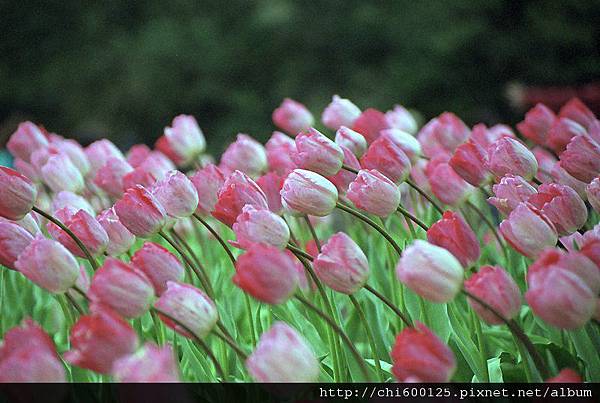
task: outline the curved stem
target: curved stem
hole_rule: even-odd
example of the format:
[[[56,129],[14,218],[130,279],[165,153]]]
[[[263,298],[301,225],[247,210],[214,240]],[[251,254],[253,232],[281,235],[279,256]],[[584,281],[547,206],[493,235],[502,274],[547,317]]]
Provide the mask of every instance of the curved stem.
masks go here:
[[[443,209],[423,190],[419,187],[411,180],[407,178],[405,181],[407,184],[415,190],[429,202],[439,213],[443,215]]]
[[[213,329],[213,333],[231,347],[241,359],[245,361],[248,357],[248,355],[229,337],[225,335],[219,331]]]
[[[342,167],[342,169],[346,170],[355,174],[358,174],[359,172],[359,170],[353,168],[345,164],[343,164]]]
[[[356,210],[337,201],[336,205],[338,208],[360,219],[378,231],[381,235],[385,237],[386,239],[392,246],[398,254],[398,255],[402,255],[402,250],[387,231],[367,216]]]
[[[483,333],[481,325],[481,320],[477,316],[473,310],[470,310],[475,326],[476,334],[481,361],[484,379],[481,380],[482,382],[489,383],[490,381],[488,364],[487,363],[487,351],[483,337]]]
[[[210,294],[215,295],[215,294],[209,279],[205,267],[201,263],[199,259],[187,242],[172,229],[170,232],[178,243],[185,249],[188,254],[193,260],[200,273],[203,277],[204,281],[210,290]]]
[[[350,350],[355,359],[359,365],[362,373],[366,381],[369,382],[370,381],[370,377],[368,369],[363,358],[357,350],[353,343],[343,330],[339,327],[331,317],[322,311],[317,307],[301,295],[296,294],[296,299],[297,299],[328,323],[329,326],[339,335]]]
[[[412,327],[411,321],[406,314],[405,314],[397,307],[383,295],[366,283],[363,287],[364,288],[375,296],[379,299],[393,311],[407,326]]]
[[[290,243],[288,243],[287,248],[289,250],[296,255],[302,256],[304,258],[310,261],[312,261],[315,259],[311,255],[299,248],[295,246]]]
[[[353,295],[348,295],[357,312],[362,323],[368,339],[377,370],[379,381],[382,382],[384,381],[384,377],[379,356],[376,347],[375,341],[368,322],[367,322],[365,314],[360,305],[356,299]]]
[[[397,206],[397,211],[418,225],[423,229],[426,231],[430,228],[420,220],[401,206]]]
[[[84,315],[84,313],[85,313],[83,309],[72,296],[67,292],[65,293],[66,298],[73,306],[77,311],[79,315]]]
[[[303,216],[306,222],[315,243],[318,251],[321,252],[321,245],[320,241],[312,224],[309,218],[306,214]]]
[[[283,214],[281,217],[283,219],[287,226],[289,230],[290,234],[290,238],[293,244],[296,246],[300,245],[294,233],[293,232],[291,227],[288,221]]]
[[[509,258],[506,250],[506,246],[503,242],[497,231],[495,226],[481,210],[474,204],[470,201],[467,201],[466,204],[468,206],[480,217],[491,230],[503,253],[503,254],[507,264],[509,260]]]
[[[224,371],[221,365],[216,357],[208,345],[202,340],[198,338],[195,341],[198,343],[208,356],[211,361],[212,361],[216,371],[223,381],[226,381],[226,376]]]
[[[221,245],[228,255],[234,266],[235,266],[236,260],[232,252],[226,243],[215,229],[205,220],[200,216],[195,213],[193,215],[217,240]]]
[[[70,236],[77,245],[82,251],[92,266],[93,270],[97,270],[99,266],[94,258],[89,251],[78,237],[68,228],[60,221],[49,214],[40,209],[33,205],[32,210],[42,216],[56,225],[62,230]]]

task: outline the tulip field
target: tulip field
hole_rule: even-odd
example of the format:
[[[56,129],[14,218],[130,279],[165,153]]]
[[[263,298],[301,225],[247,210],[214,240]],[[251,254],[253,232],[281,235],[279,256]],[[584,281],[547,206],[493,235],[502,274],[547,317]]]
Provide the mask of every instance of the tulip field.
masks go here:
[[[515,126],[477,124],[471,128],[450,111],[420,125],[410,111],[399,105],[386,112],[360,107],[337,95],[317,117],[301,103],[287,98],[271,115],[275,130],[264,146],[248,134],[239,134],[220,156],[207,155],[201,117],[179,114],[152,147],[140,143],[125,151],[105,138],[84,146],[37,123],[22,122],[6,144],[14,162],[0,171],[0,382],[600,382],[600,120],[576,97],[556,112],[539,103]]]

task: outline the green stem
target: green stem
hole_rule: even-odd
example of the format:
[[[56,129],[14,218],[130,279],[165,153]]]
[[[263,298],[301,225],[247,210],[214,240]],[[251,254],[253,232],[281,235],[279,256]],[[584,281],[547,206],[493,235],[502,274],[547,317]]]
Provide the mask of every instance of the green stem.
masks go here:
[[[315,242],[318,251],[321,252],[321,245],[320,241],[312,224],[309,218],[306,214],[302,217],[304,217],[313,239]]]
[[[482,211],[474,204],[470,201],[467,201],[466,204],[468,206],[481,218],[490,229],[501,248],[507,264],[509,259],[506,249],[506,247],[499,235],[494,225]]]
[[[66,291],[65,295],[67,299],[73,306],[77,311],[79,315],[84,315],[84,313],[85,313],[83,309],[71,295],[67,292]]]
[[[206,270],[193,250],[187,242],[172,229],[170,232],[178,243],[185,249],[188,254],[192,258],[204,279],[204,281],[210,289],[210,293],[214,296],[215,294],[214,290],[211,284]]]
[[[215,229],[205,220],[201,216],[196,213],[192,214],[218,241],[228,255],[235,267],[236,260],[231,250],[226,243]]]
[[[229,337],[220,332],[215,329],[213,329],[213,333],[231,347],[238,356],[244,361],[248,358],[248,355]]]
[[[365,283],[364,288],[372,294],[379,299],[393,311],[407,326],[412,327],[411,320],[397,307],[389,300],[383,295],[369,285]]]
[[[409,219],[418,225],[423,229],[426,231],[430,228],[419,219],[412,214],[401,206],[397,206],[397,211],[403,215],[408,219]]]
[[[299,248],[295,246],[290,243],[288,243],[287,248],[288,249],[293,253],[296,255],[302,256],[302,257],[311,261],[314,260],[312,256],[306,252]]]
[[[377,371],[379,381],[382,382],[384,381],[384,376],[378,352],[376,346],[375,342],[370,326],[362,309],[360,305],[356,299],[353,295],[348,295],[357,312],[362,323],[368,339]]]
[[[414,182],[407,178],[405,181],[408,185],[414,189],[430,203],[439,213],[443,215],[443,210],[428,194],[414,183]]]
[[[484,379],[480,380],[485,383],[490,383],[490,378],[488,366],[487,361],[487,351],[485,343],[483,336],[483,333],[480,319],[478,318],[473,310],[470,310],[474,321],[479,350],[483,372]]]
[[[292,242],[295,246],[299,246],[300,245],[288,221],[283,214],[281,217],[283,219],[287,226],[289,230],[290,234],[290,238]]]

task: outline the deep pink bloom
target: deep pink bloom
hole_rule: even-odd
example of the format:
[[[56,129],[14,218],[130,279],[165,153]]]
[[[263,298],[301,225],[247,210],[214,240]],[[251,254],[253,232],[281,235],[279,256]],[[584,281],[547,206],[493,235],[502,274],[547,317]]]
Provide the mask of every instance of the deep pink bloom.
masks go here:
[[[242,171],[254,179],[267,170],[268,163],[265,147],[257,141],[248,135],[239,133],[235,142],[232,142],[222,154],[219,166],[227,175],[236,170]]]
[[[600,172],[600,145],[587,136],[574,136],[567,146],[565,151],[562,152],[560,156],[561,167],[567,171],[570,175],[579,180],[589,184]]]
[[[283,133],[276,131],[274,131],[271,137],[265,145],[269,169],[280,175],[286,175],[291,171],[297,167],[294,157],[296,153],[296,144],[294,140]]]
[[[533,154],[524,144],[517,140],[507,137],[503,137],[488,147],[488,167],[491,172],[498,177],[502,177],[508,174],[518,175],[528,180],[532,179],[536,175],[538,168],[537,160]]]
[[[117,382],[126,383],[153,383],[180,382],[180,375],[177,361],[171,346],[167,344],[161,347],[158,346],[153,343],[148,342],[133,354],[121,357],[113,363],[111,374]]]
[[[338,173],[332,176],[326,178],[333,183],[336,187],[338,191],[338,196],[344,196],[351,182],[355,180],[357,174],[356,174],[345,169],[341,169]],[[343,162],[345,166],[352,168],[358,171],[361,167],[359,162],[355,155],[347,148],[343,146],[340,146],[343,152],[344,158]]]
[[[41,178],[39,173],[36,167],[29,163],[16,157],[13,161],[13,168],[18,172],[30,179],[32,182],[39,183],[41,182]]]
[[[76,324],[71,328],[70,336],[71,350],[64,354],[64,359],[74,365],[101,373],[106,374],[110,372],[115,361],[124,356],[131,354],[138,348],[138,338],[133,328],[110,308],[99,304],[92,304],[90,308],[90,314],[80,317]]]
[[[305,131],[300,132],[295,138],[296,148],[296,153],[294,157],[296,164],[300,168],[312,171],[324,176],[331,176],[337,174],[341,168],[344,156],[341,148],[335,143],[314,128],[310,128]]]
[[[446,204],[454,206],[458,206],[465,202],[475,189],[474,187],[460,177],[446,161],[444,156],[440,156],[429,161],[426,166],[425,171],[432,193],[441,201]]]
[[[363,135],[345,126],[341,126],[336,132],[335,141],[340,147],[344,147],[348,149],[358,158],[359,158],[364,154],[367,149],[367,143]]]
[[[142,247],[135,252],[131,259],[131,264],[135,267],[143,272],[151,282],[155,290],[156,295],[160,296],[167,290],[167,282],[171,281],[176,282],[182,282],[185,275],[185,270],[178,258],[165,248],[153,242],[145,242]]]
[[[360,170],[355,180],[349,186],[347,194],[348,199],[357,207],[370,213],[381,217],[385,217],[393,213],[398,207],[400,203],[400,193],[397,186],[388,178],[376,170]]]
[[[483,148],[473,141],[470,140],[457,147],[453,155],[449,160],[449,164],[456,173],[466,181],[472,185],[478,187],[486,183],[492,179],[492,175],[487,169],[487,154]]]
[[[257,179],[256,182],[265,194],[267,201],[269,210],[277,214],[281,214],[283,209],[280,192],[283,186],[284,180],[285,178],[274,172],[270,172],[262,176]]]
[[[232,279],[235,285],[259,301],[271,304],[280,304],[286,302],[296,291],[298,287],[298,278],[293,257],[282,251],[272,246],[257,244],[238,258],[236,264],[236,272]]]
[[[16,171],[0,165],[0,187],[2,190],[2,197],[0,197],[0,216],[12,220],[17,220],[21,219],[30,212],[37,196],[37,189],[30,179]]]
[[[198,206],[196,212],[202,215],[209,215],[213,210],[218,198],[218,194],[219,190],[225,181],[225,176],[219,168],[213,164],[207,164],[206,166],[196,172],[190,179],[196,189],[198,196]]]
[[[389,129],[385,129],[381,131],[381,137],[387,137],[399,147],[403,150],[405,154],[409,157],[411,163],[415,163],[419,159],[421,155],[421,144],[413,135],[399,129],[393,128]]]
[[[217,219],[227,225],[232,226],[245,205],[249,204],[259,208],[268,208],[266,196],[260,187],[249,177],[241,171],[234,171],[226,180],[218,192],[218,199],[211,214]]]
[[[165,223],[166,213],[164,209],[152,194],[142,186],[138,185],[127,190],[122,198],[114,204],[114,210],[122,224],[132,233],[137,236],[142,238],[149,237],[159,232],[163,227]]]
[[[19,256],[24,250],[34,239],[33,235],[16,223],[11,221],[2,219],[0,222],[0,264],[10,269],[15,269],[14,264]]]
[[[516,283],[508,273],[500,267],[496,266],[483,266],[467,280],[464,282],[464,286],[467,291],[480,299],[487,304],[506,319],[512,319],[518,315],[521,305],[521,293]],[[486,322],[493,325],[502,324],[502,320],[489,310],[474,300],[469,297],[468,301],[470,305],[481,318]]]
[[[361,110],[353,103],[348,99],[342,98],[338,95],[334,95],[330,104],[323,111],[321,119],[324,125],[328,128],[333,130],[337,130],[342,126],[351,127],[354,122],[361,114]]]
[[[98,222],[106,232],[109,240],[106,251],[110,256],[118,256],[127,252],[133,245],[135,241],[135,237],[120,221],[115,212],[113,207],[105,210],[99,214],[96,218]]]
[[[91,282],[90,291],[88,295],[92,301],[100,303],[110,307],[117,313],[126,318],[135,318],[141,316],[150,309],[154,295],[154,290],[147,276],[141,271],[117,259],[109,257],[105,261],[103,265],[95,272]]]
[[[544,148],[539,146],[535,146],[532,150],[538,164],[538,171],[535,177],[540,181],[544,183],[553,181],[553,178],[551,174],[554,167],[557,162],[556,157],[550,152]]]
[[[199,195],[191,180],[186,175],[179,171],[175,170],[169,172],[164,178],[156,182],[151,190],[155,198],[169,216],[175,218],[183,218],[191,216],[197,209],[199,202]]]
[[[338,232],[329,238],[329,240],[322,246],[322,250],[313,262],[313,266],[316,274],[322,282],[331,288],[339,292],[347,294],[352,294],[361,289],[368,279],[370,271],[368,262],[366,256],[360,248],[349,236],[342,232]]]
[[[470,131],[463,121],[454,114],[449,112],[445,112],[430,121],[419,131],[417,137],[421,144],[424,155],[429,158],[433,158],[437,156],[444,157],[446,160],[450,158],[457,146],[469,139]]]
[[[251,205],[247,205],[242,209],[242,213],[237,218],[232,227],[236,237],[235,246],[244,249],[249,249],[256,243],[268,245],[283,249],[287,246],[290,236],[289,228],[286,223],[281,217],[267,209],[258,209]]]
[[[302,104],[289,98],[285,98],[279,107],[274,110],[272,114],[272,120],[275,125],[289,134],[293,136],[297,135],[300,132],[314,125],[314,120],[313,116],[307,108]]]
[[[588,216],[587,209],[584,202],[573,189],[567,186],[554,183],[547,183],[539,186],[537,192],[529,197],[528,201],[543,213],[554,225],[557,231],[559,236],[568,235],[585,225]]]
[[[330,214],[335,207],[338,197],[338,193],[336,188],[330,181],[318,174],[311,171],[296,169],[289,174],[285,180],[281,191],[282,205],[290,212],[296,214],[306,214],[323,217]]]
[[[586,191],[586,187],[587,183],[581,181],[575,178],[568,173],[562,166],[561,161],[557,161],[554,165],[551,171],[552,178],[554,182],[565,185],[570,187],[578,193],[581,198],[585,200],[587,197]]]
[[[182,115],[177,116],[173,119],[171,127],[165,127],[163,135],[156,142],[155,147],[173,161],[176,165],[188,165],[204,151],[206,146],[206,142],[203,133],[194,117],[190,115]]]
[[[41,128],[29,121],[27,121],[19,124],[17,129],[11,136],[6,145],[6,147],[13,156],[21,159],[26,162],[30,162],[30,157],[32,153],[38,149],[48,147],[48,141]]]
[[[473,126],[471,133],[470,139],[476,143],[480,146],[485,150],[492,144],[498,140],[503,137],[507,137],[514,138],[516,137],[514,133],[510,127],[502,124],[498,124],[488,128],[484,123],[480,123]]]
[[[415,240],[413,244],[404,250],[396,268],[398,279],[416,293],[424,298],[433,302],[442,303],[451,301],[461,289],[464,271],[459,261],[447,250],[422,240]]]
[[[596,212],[600,212],[600,176],[594,179],[586,186],[586,190],[587,198],[589,202]]]
[[[153,151],[145,144],[137,144],[132,146],[129,150],[127,154],[127,161],[133,168],[137,167],[142,164],[151,153]]]
[[[25,319],[21,325],[8,330],[4,336],[3,342],[0,346],[0,383],[20,383],[25,382],[58,383],[66,382],[65,369],[57,353],[53,342],[40,326],[30,319]]]
[[[479,242],[474,232],[460,215],[451,211],[445,211],[442,218],[431,226],[427,232],[427,240],[433,244],[444,248],[451,252],[461,263],[465,267],[469,267],[477,261],[480,255],[480,249]]]
[[[363,135],[369,145],[376,140],[380,135],[381,130],[390,128],[389,124],[384,113],[374,108],[368,108],[362,112],[360,116],[355,120],[351,129]]]
[[[566,103],[566,104],[562,106],[559,112],[559,117],[564,117],[570,119],[587,128],[588,128],[596,118],[594,114],[579,98],[573,98]]]
[[[193,337],[190,333],[199,338],[204,338],[214,327],[218,320],[218,314],[217,309],[213,301],[203,292],[197,288],[187,284],[167,281],[167,290],[162,293],[155,306],[159,311],[170,316],[159,314],[163,322],[169,327],[186,337]],[[171,317],[177,321],[172,320]]]
[[[521,177],[508,174],[502,178],[498,184],[493,185],[493,192],[495,196],[488,199],[488,202],[496,207],[502,213],[507,216],[516,208],[519,203],[527,201],[531,195],[537,193],[536,189],[528,182]]]
[[[449,381],[456,369],[456,361],[452,350],[446,345],[432,332],[423,323],[417,323],[415,327],[406,327],[397,337],[395,343],[391,352],[391,356],[393,364],[392,371],[394,375],[400,382],[404,382],[413,379],[419,380],[421,382],[429,382],[440,383]]]
[[[107,161],[104,166],[97,170],[94,180],[94,184],[104,191],[110,196],[116,198],[121,198],[125,189],[123,180],[126,175],[134,170],[128,162],[120,158],[111,157]]]
[[[85,148],[85,153],[90,164],[90,177],[94,178],[98,170],[105,165],[110,158],[126,159],[123,154],[109,139],[101,139],[92,143]]]
[[[269,330],[262,334],[254,351],[246,361],[246,367],[250,375],[258,382],[317,382],[320,372],[320,365],[314,352],[305,339],[299,333],[284,322],[275,322]]]
[[[572,369],[568,368],[564,368],[554,377],[546,379],[545,383],[581,383],[582,379],[580,375]]]
[[[516,250],[520,253],[528,257],[537,257],[545,248],[554,246],[556,244],[558,237],[556,229],[552,223],[541,211],[531,204],[527,202],[521,202],[517,206],[506,219],[501,222],[499,228],[501,233],[506,241]]]
[[[407,109],[400,105],[395,105],[393,109],[386,112],[385,114],[387,123],[390,128],[397,129],[404,131],[411,134],[415,134],[417,132],[418,128],[417,122],[414,117]]]
[[[549,137],[547,142],[548,146],[554,150],[558,155],[562,152],[573,137],[587,134],[586,129],[578,123],[570,119],[562,117],[556,120],[549,133]]]
[[[100,255],[105,251],[109,241],[108,235],[104,229],[94,217],[84,210],[76,211],[68,206],[55,212],[55,216],[69,229],[77,236],[92,255]],[[73,254],[80,257],[86,257],[85,253],[69,235],[54,223],[48,221],[47,229],[51,236],[67,248]]]
[[[525,120],[522,122],[517,124],[517,128],[525,137],[542,146],[546,145],[548,140],[550,130],[557,118],[553,111],[544,105],[539,103],[525,114]]]
[[[391,180],[397,184],[403,182],[409,175],[411,167],[411,163],[409,158],[405,152],[388,136],[382,136],[370,144],[366,152],[362,157],[360,161],[361,165],[364,169],[376,169]]]

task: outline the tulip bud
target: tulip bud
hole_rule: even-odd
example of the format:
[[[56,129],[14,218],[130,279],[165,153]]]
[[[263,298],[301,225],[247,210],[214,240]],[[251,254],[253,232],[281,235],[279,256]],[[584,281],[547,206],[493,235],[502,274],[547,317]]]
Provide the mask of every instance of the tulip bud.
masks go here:
[[[17,129],[11,136],[6,145],[6,147],[13,156],[26,162],[30,162],[30,157],[33,152],[39,149],[48,147],[48,141],[43,132],[38,126],[31,122],[27,121],[19,124]]]
[[[361,113],[360,109],[348,99],[342,98],[337,95],[334,95],[331,103],[323,111],[321,119],[324,125],[328,128],[333,130],[337,130],[342,126],[346,126],[350,127],[359,116]]]
[[[116,198],[121,198],[125,189],[123,178],[129,173],[133,171],[133,169],[127,161],[119,158],[111,157],[107,161],[96,173],[94,180],[94,182],[99,188],[103,190],[110,196]]]
[[[536,175],[538,168],[537,161],[534,155],[518,140],[506,137],[503,137],[491,145],[488,149],[488,167],[492,173],[498,177],[502,177],[508,174],[518,175],[528,180],[532,179]]]
[[[142,186],[138,185],[127,190],[122,198],[114,204],[114,210],[122,224],[134,235],[143,238],[149,237],[159,232],[163,227],[165,223],[165,210],[151,193]]]
[[[236,170],[241,171],[253,178],[260,176],[263,172],[267,170],[267,156],[265,148],[257,141],[248,135],[239,133],[237,137],[236,141],[230,144],[222,155],[221,158],[220,168],[228,174]]]
[[[566,147],[566,150],[561,153],[560,158],[561,167],[567,171],[570,175],[579,180],[589,184],[600,172],[600,145],[587,136],[574,136]]]
[[[259,301],[274,305],[286,302],[296,291],[298,287],[298,277],[296,271],[294,259],[284,252],[272,246],[262,245],[259,244],[254,246],[238,258],[236,264],[236,273],[232,279],[235,285],[255,298]]]
[[[190,179],[197,191],[199,201],[198,204],[197,213],[203,215],[207,215],[212,212],[217,201],[218,192],[225,181],[225,176],[219,168],[213,164],[209,164],[196,172]]]
[[[198,193],[192,182],[186,175],[179,171],[174,170],[168,173],[165,178],[155,183],[151,190],[155,198],[169,216],[175,218],[183,218],[191,216],[197,209],[199,202],[199,198]]]
[[[531,204],[526,202],[522,202],[514,209],[506,219],[501,222],[499,228],[502,235],[507,242],[516,250],[520,253],[528,257],[537,257],[545,248],[554,246],[558,239],[556,228],[552,223],[541,211]]]
[[[245,205],[233,226],[233,230],[236,235],[236,239],[235,246],[244,249],[248,249],[257,243],[273,246],[280,249],[284,249],[289,241],[290,235],[289,229],[285,221],[280,217],[274,213],[266,209],[257,209],[251,205]]]
[[[335,207],[338,197],[338,193],[336,188],[330,181],[318,174],[310,171],[300,169],[296,169],[289,174],[285,180],[281,191],[282,205],[292,213],[299,214],[306,214],[323,217],[330,214]]]
[[[380,111],[373,108],[368,108],[360,114],[360,115],[354,122],[351,129],[364,136],[364,137],[369,145],[376,140],[380,135],[381,130],[390,128],[386,118],[386,115]]]
[[[551,175],[554,182],[571,187],[574,191],[575,190],[582,199],[587,199],[586,188],[587,184],[575,178],[562,168],[561,161],[557,161],[554,165],[551,171]]]
[[[107,161],[111,158],[125,159],[121,151],[108,139],[101,139],[92,143],[85,148],[85,153],[90,164],[90,172],[89,174],[91,178],[95,177],[97,171],[105,165]]]
[[[123,383],[151,383],[180,382],[180,376],[177,362],[172,348],[169,344],[159,347],[153,343],[146,343],[143,347],[133,354],[121,357],[114,362],[112,368],[112,375],[115,381]]]
[[[297,167],[294,159],[296,152],[296,144],[294,140],[288,136],[278,131],[274,131],[271,137],[266,144],[266,150],[269,169],[280,175],[286,175],[291,171]]]
[[[367,143],[363,135],[345,126],[341,126],[336,132],[335,141],[340,147],[345,147],[351,151],[359,159],[365,152],[367,148]]]
[[[477,261],[480,255],[480,248],[478,239],[473,231],[460,215],[451,211],[445,211],[442,218],[431,226],[427,232],[427,239],[430,243],[444,248],[451,252],[460,262],[463,267],[469,267]]]
[[[277,382],[316,382],[320,373],[320,366],[314,352],[306,341],[299,333],[284,322],[275,322],[269,331],[262,334],[254,351],[246,361],[246,367],[250,375],[258,382],[268,383]]]
[[[69,229],[76,235],[92,255],[100,255],[105,251],[109,241],[108,235],[96,219],[84,210],[80,210],[76,212],[68,207],[66,207],[55,212],[56,217]],[[80,257],[86,257],[85,253],[69,235],[54,223],[50,222],[47,225],[47,229],[51,236],[67,248],[73,254]]]
[[[600,177],[596,177],[586,186],[585,191],[586,189],[587,198],[589,202],[596,212],[600,212]]]
[[[502,124],[498,124],[491,127],[487,128],[485,124],[479,123],[474,126],[471,133],[470,139],[485,150],[492,144],[503,137],[517,138],[510,127]]]
[[[12,221],[34,236],[41,232],[39,225],[39,221],[37,213],[31,212],[21,219],[22,220]],[[4,221],[4,218],[0,217],[0,221]]]
[[[569,368],[566,368],[561,370],[557,376],[549,378],[544,382],[549,383],[582,383],[582,379],[580,375],[579,375],[573,370]]]
[[[110,373],[114,363],[118,359],[133,353],[138,347],[138,338],[133,328],[110,308],[99,304],[92,304],[90,308],[90,314],[80,317],[71,330],[70,335],[71,349],[63,355],[65,360],[71,364],[105,374]]]
[[[521,177],[508,174],[502,178],[498,184],[493,185],[493,191],[496,196],[488,198],[488,202],[496,207],[502,213],[507,216],[516,208],[519,203],[527,201],[531,195],[533,195],[537,193],[536,189],[528,182]]]
[[[338,232],[331,237],[325,245],[323,245],[321,253],[317,256],[313,263],[314,270],[319,279],[328,286],[336,291],[350,295],[361,289],[368,279],[370,270],[367,258],[360,248],[349,236],[342,232]]]
[[[595,115],[582,101],[577,98],[573,98],[563,105],[559,112],[559,116],[570,119],[576,122],[586,128],[590,126],[595,119]]]
[[[554,150],[558,154],[562,153],[572,138],[576,136],[587,135],[586,128],[582,126],[578,123],[568,118],[561,117],[555,121],[549,133],[549,137],[547,142],[548,146]]]
[[[399,129],[385,129],[381,131],[381,137],[387,137],[403,151],[408,156],[411,163],[416,163],[421,155],[421,145],[417,139],[412,135]]]
[[[41,235],[37,235],[20,254],[14,264],[15,268],[37,285],[53,293],[64,293],[74,285],[79,275],[79,266],[74,256],[63,246],[58,242],[45,238]]]
[[[169,315],[169,317],[160,314],[161,320],[169,327],[186,337],[191,338],[192,336],[188,331],[193,332],[193,335],[199,338],[204,338],[214,327],[218,320],[218,314],[217,309],[213,301],[202,291],[190,285],[168,281],[167,284],[167,290],[163,293],[155,304],[155,307],[165,314]],[[177,322],[173,321],[170,317],[174,318]]]
[[[135,168],[141,165],[151,153],[152,150],[145,144],[137,144],[132,146],[129,150],[127,154],[127,162],[134,168]]]
[[[335,143],[314,128],[309,129],[298,134],[295,139],[297,152],[294,158],[299,168],[313,171],[324,176],[330,176],[334,175],[341,169],[344,156],[341,148]]]
[[[180,166],[189,164],[201,154],[205,150],[206,142],[203,133],[194,117],[190,115],[177,115],[173,120],[171,127],[165,127],[164,131],[164,135],[159,138],[154,147],[162,152],[176,164]]]
[[[109,240],[105,251],[111,256],[118,256],[127,252],[133,245],[135,241],[135,237],[120,221],[113,208],[106,209],[97,216],[97,220],[107,234]]]
[[[15,269],[14,265],[18,257],[33,240],[34,238],[29,232],[14,222],[6,220],[0,220],[0,264],[10,269]]]
[[[351,182],[355,180],[357,174],[354,173],[345,169],[341,169],[338,173],[332,176],[327,177],[328,180],[335,185],[338,191],[338,195],[341,197],[345,195],[349,186]],[[360,164],[357,158],[350,150],[343,146],[340,146],[343,152],[344,156],[344,165],[353,169],[357,170],[357,171],[361,169]]]
[[[428,162],[425,171],[428,180],[433,194],[441,201],[446,204],[453,206],[458,206],[464,203],[470,196],[474,192],[475,188],[460,177],[448,163],[443,161],[444,157],[439,157],[433,159]]]
[[[433,158],[437,156],[442,157],[446,160],[450,158],[457,146],[465,142],[469,137],[470,133],[469,128],[454,113],[445,112],[430,121],[419,131],[417,137],[422,146],[423,154],[429,158]]]
[[[550,130],[557,118],[553,111],[544,105],[539,103],[525,114],[525,120],[522,122],[517,124],[517,128],[525,137],[542,146],[546,145],[548,140]]]
[[[185,269],[175,255],[163,247],[155,243],[149,242],[145,242],[143,246],[135,252],[131,259],[131,264],[136,268],[142,271],[151,282],[155,290],[156,295],[160,296],[166,291],[168,282],[182,282],[185,275]]]
[[[487,155],[484,149],[476,143],[472,141],[469,141],[457,147],[453,155],[449,161],[449,164],[458,175],[470,184],[476,187],[478,187],[486,183],[492,179],[492,175],[487,169]]]
[[[276,214],[281,215],[283,208],[281,201],[281,197],[280,192],[283,186],[284,181],[284,177],[281,176],[274,172],[270,172],[256,179],[257,184],[265,194],[267,201],[269,210],[270,210]]]
[[[218,220],[231,227],[241,212],[243,207],[248,204],[255,206],[257,208],[268,208],[266,196],[259,186],[249,177],[240,171],[234,171],[225,181],[218,193],[218,198],[212,214]]]
[[[415,327],[406,327],[397,337],[391,353],[391,357],[393,362],[392,371],[395,377],[401,382],[405,382],[411,379],[415,379],[421,382],[443,383],[449,381],[456,369],[456,361],[452,350],[446,345],[432,332],[423,323],[417,323]]]
[[[396,268],[397,278],[416,293],[426,299],[438,303],[445,303],[451,301],[461,289],[464,271],[459,261],[449,252],[445,249],[434,245],[422,240],[417,240],[404,250]]]
[[[534,155],[538,164],[538,171],[536,177],[539,181],[544,183],[553,181],[553,178],[551,174],[552,170],[557,162],[557,160],[553,154],[540,146],[537,146],[533,148],[532,152]]]
[[[46,162],[41,168],[41,174],[42,178],[52,191],[57,192],[64,190],[71,191],[75,193],[81,192],[85,186],[83,177],[81,173],[65,153],[50,154]]]
[[[560,236],[571,234],[584,225],[588,216],[585,204],[574,190],[567,186],[553,183],[539,185],[537,193],[529,197],[528,201],[543,213],[554,225],[557,231]]]
[[[517,285],[507,272],[500,267],[496,266],[482,266],[479,271],[471,276],[464,284],[466,290],[480,299],[487,304],[506,319],[512,319],[518,315],[521,305],[521,296],[520,291]],[[469,298],[468,303],[487,324],[496,325],[504,323],[496,315],[479,303]]]
[[[349,186],[347,194],[348,199],[357,207],[370,213],[381,217],[385,217],[393,213],[398,207],[400,203],[400,192],[395,184],[385,176],[376,170],[360,170],[355,180]]]
[[[398,129],[413,135],[418,131],[418,125],[416,120],[414,117],[407,109],[400,105],[395,105],[393,110],[387,111],[385,114],[387,123],[389,127],[394,129]]]
[[[95,273],[92,279],[89,296],[92,301],[101,303],[111,308],[120,315],[126,318],[135,318],[141,316],[150,309],[154,295],[154,290],[150,281],[143,272],[115,258],[107,258],[102,266]]]
[[[289,98],[285,98],[280,106],[273,111],[272,118],[273,122],[275,125],[289,134],[295,136],[300,132],[314,125],[314,118],[308,109],[302,104]]]
[[[77,211],[79,210],[83,210],[87,212],[91,215],[95,214],[94,208],[91,205],[86,199],[81,196],[68,191],[61,191],[55,195],[52,201],[52,211],[57,211],[68,207],[73,210]]]
[[[370,145],[366,153],[361,159],[361,166],[365,169],[376,169],[395,183],[401,183],[407,178],[410,172],[411,166],[410,160],[404,151],[398,146],[388,137],[380,137]]]
[[[0,165],[0,187],[3,191],[3,195],[0,199],[0,216],[10,220],[20,220],[30,212],[37,196],[37,191],[35,186],[30,179],[22,175],[16,171]]]
[[[38,171],[36,167],[29,163],[25,161],[18,158],[13,159],[13,166],[15,170],[29,179],[35,183],[40,183],[41,179]]]
[[[25,319],[21,325],[8,330],[4,336],[3,342],[0,346],[0,383],[23,383],[28,382],[51,383],[61,383],[66,382],[65,369],[57,354],[55,346],[51,339],[42,328],[30,319]]]

